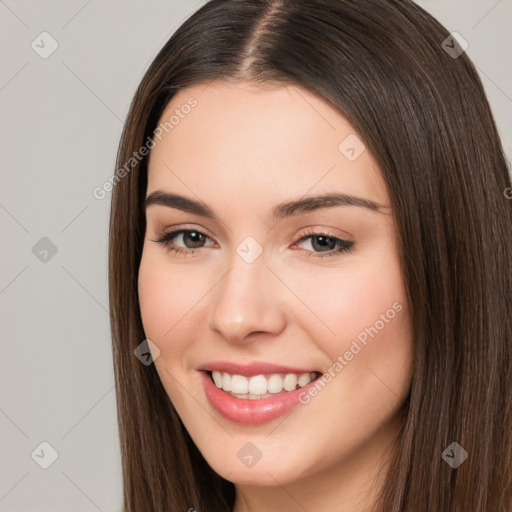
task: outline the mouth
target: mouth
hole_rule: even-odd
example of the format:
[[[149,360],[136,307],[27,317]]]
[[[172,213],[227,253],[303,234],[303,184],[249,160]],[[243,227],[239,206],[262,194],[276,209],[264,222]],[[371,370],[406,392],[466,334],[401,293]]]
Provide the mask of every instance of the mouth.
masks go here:
[[[226,372],[205,370],[204,372],[215,386],[229,396],[240,399],[257,400],[266,399],[286,394],[300,389],[315,381],[321,377],[322,373],[318,371],[313,371],[305,373],[273,373],[248,376],[233,374]]]
[[[317,371],[305,372],[295,374],[289,373],[254,374],[247,376],[203,368],[198,371],[206,397],[211,406],[224,418],[235,423],[249,425],[258,425],[272,421],[290,412],[300,404],[308,404],[302,400],[310,392],[312,387],[316,387],[322,373]]]

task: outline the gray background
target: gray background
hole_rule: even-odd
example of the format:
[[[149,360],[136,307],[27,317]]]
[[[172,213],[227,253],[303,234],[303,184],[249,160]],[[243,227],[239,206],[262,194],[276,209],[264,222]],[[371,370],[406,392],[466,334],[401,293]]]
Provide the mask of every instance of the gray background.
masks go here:
[[[0,274],[1,346],[0,375],[0,511],[119,511],[121,503],[121,472],[117,430],[107,295],[107,238],[110,193],[102,201],[94,198],[92,192],[112,175],[123,120],[136,87],[149,63],[176,28],[205,1],[180,0],[164,1],[64,0],[40,1],[0,0],[0,103],[1,107],[0,198],[1,257]],[[509,157],[512,153],[512,94],[511,45],[512,0],[426,0],[417,2],[437,17],[450,31],[457,31],[470,43],[467,52],[479,69]],[[32,41],[40,53],[51,49],[50,36],[39,36],[46,30],[58,44],[57,50],[45,59],[31,47]],[[52,448],[59,456],[46,470],[40,466],[52,462]]]

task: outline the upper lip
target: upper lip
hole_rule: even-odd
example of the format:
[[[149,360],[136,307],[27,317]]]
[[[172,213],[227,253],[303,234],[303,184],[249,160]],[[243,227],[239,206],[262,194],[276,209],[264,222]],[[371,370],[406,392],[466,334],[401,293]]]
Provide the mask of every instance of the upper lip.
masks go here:
[[[299,374],[317,372],[317,370],[291,367],[265,362],[254,362],[243,364],[226,361],[216,361],[206,363],[197,368],[197,370],[208,371],[215,371],[226,372],[233,375],[252,376],[264,374],[290,373]]]

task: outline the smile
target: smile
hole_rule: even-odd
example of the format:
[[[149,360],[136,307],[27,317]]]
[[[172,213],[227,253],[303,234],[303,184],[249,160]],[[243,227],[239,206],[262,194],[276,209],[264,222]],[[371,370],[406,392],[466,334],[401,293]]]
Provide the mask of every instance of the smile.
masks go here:
[[[289,412],[300,403],[299,396],[310,388],[321,376],[321,372],[310,372],[298,374],[289,373],[283,374],[265,374],[246,376],[217,371],[207,371],[203,370],[199,372],[206,398],[215,411],[227,420],[240,424],[257,425],[269,422],[276,419]]]
[[[312,372],[299,374],[291,373],[284,374],[280,373],[256,375],[249,377],[241,375],[234,375],[227,372],[213,371],[211,377],[216,386],[226,392],[231,396],[242,399],[264,399],[283,391],[288,392],[294,391],[307,385],[318,376],[318,372]]]

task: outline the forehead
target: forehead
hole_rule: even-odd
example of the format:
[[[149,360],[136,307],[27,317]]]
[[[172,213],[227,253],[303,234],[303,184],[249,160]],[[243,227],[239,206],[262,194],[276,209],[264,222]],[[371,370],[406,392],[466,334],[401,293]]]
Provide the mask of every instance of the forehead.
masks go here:
[[[299,197],[308,193],[341,192],[364,196],[382,205],[388,205],[388,195],[381,174],[372,157],[348,121],[327,102],[305,89],[294,85],[269,86],[261,87],[247,82],[233,83],[216,80],[207,84],[198,84],[179,91],[167,106],[159,121],[160,135],[150,155],[148,178],[148,192],[158,189],[170,191],[195,192],[204,200],[220,193],[224,197],[260,197],[262,207],[267,201],[269,206],[292,196]]]

